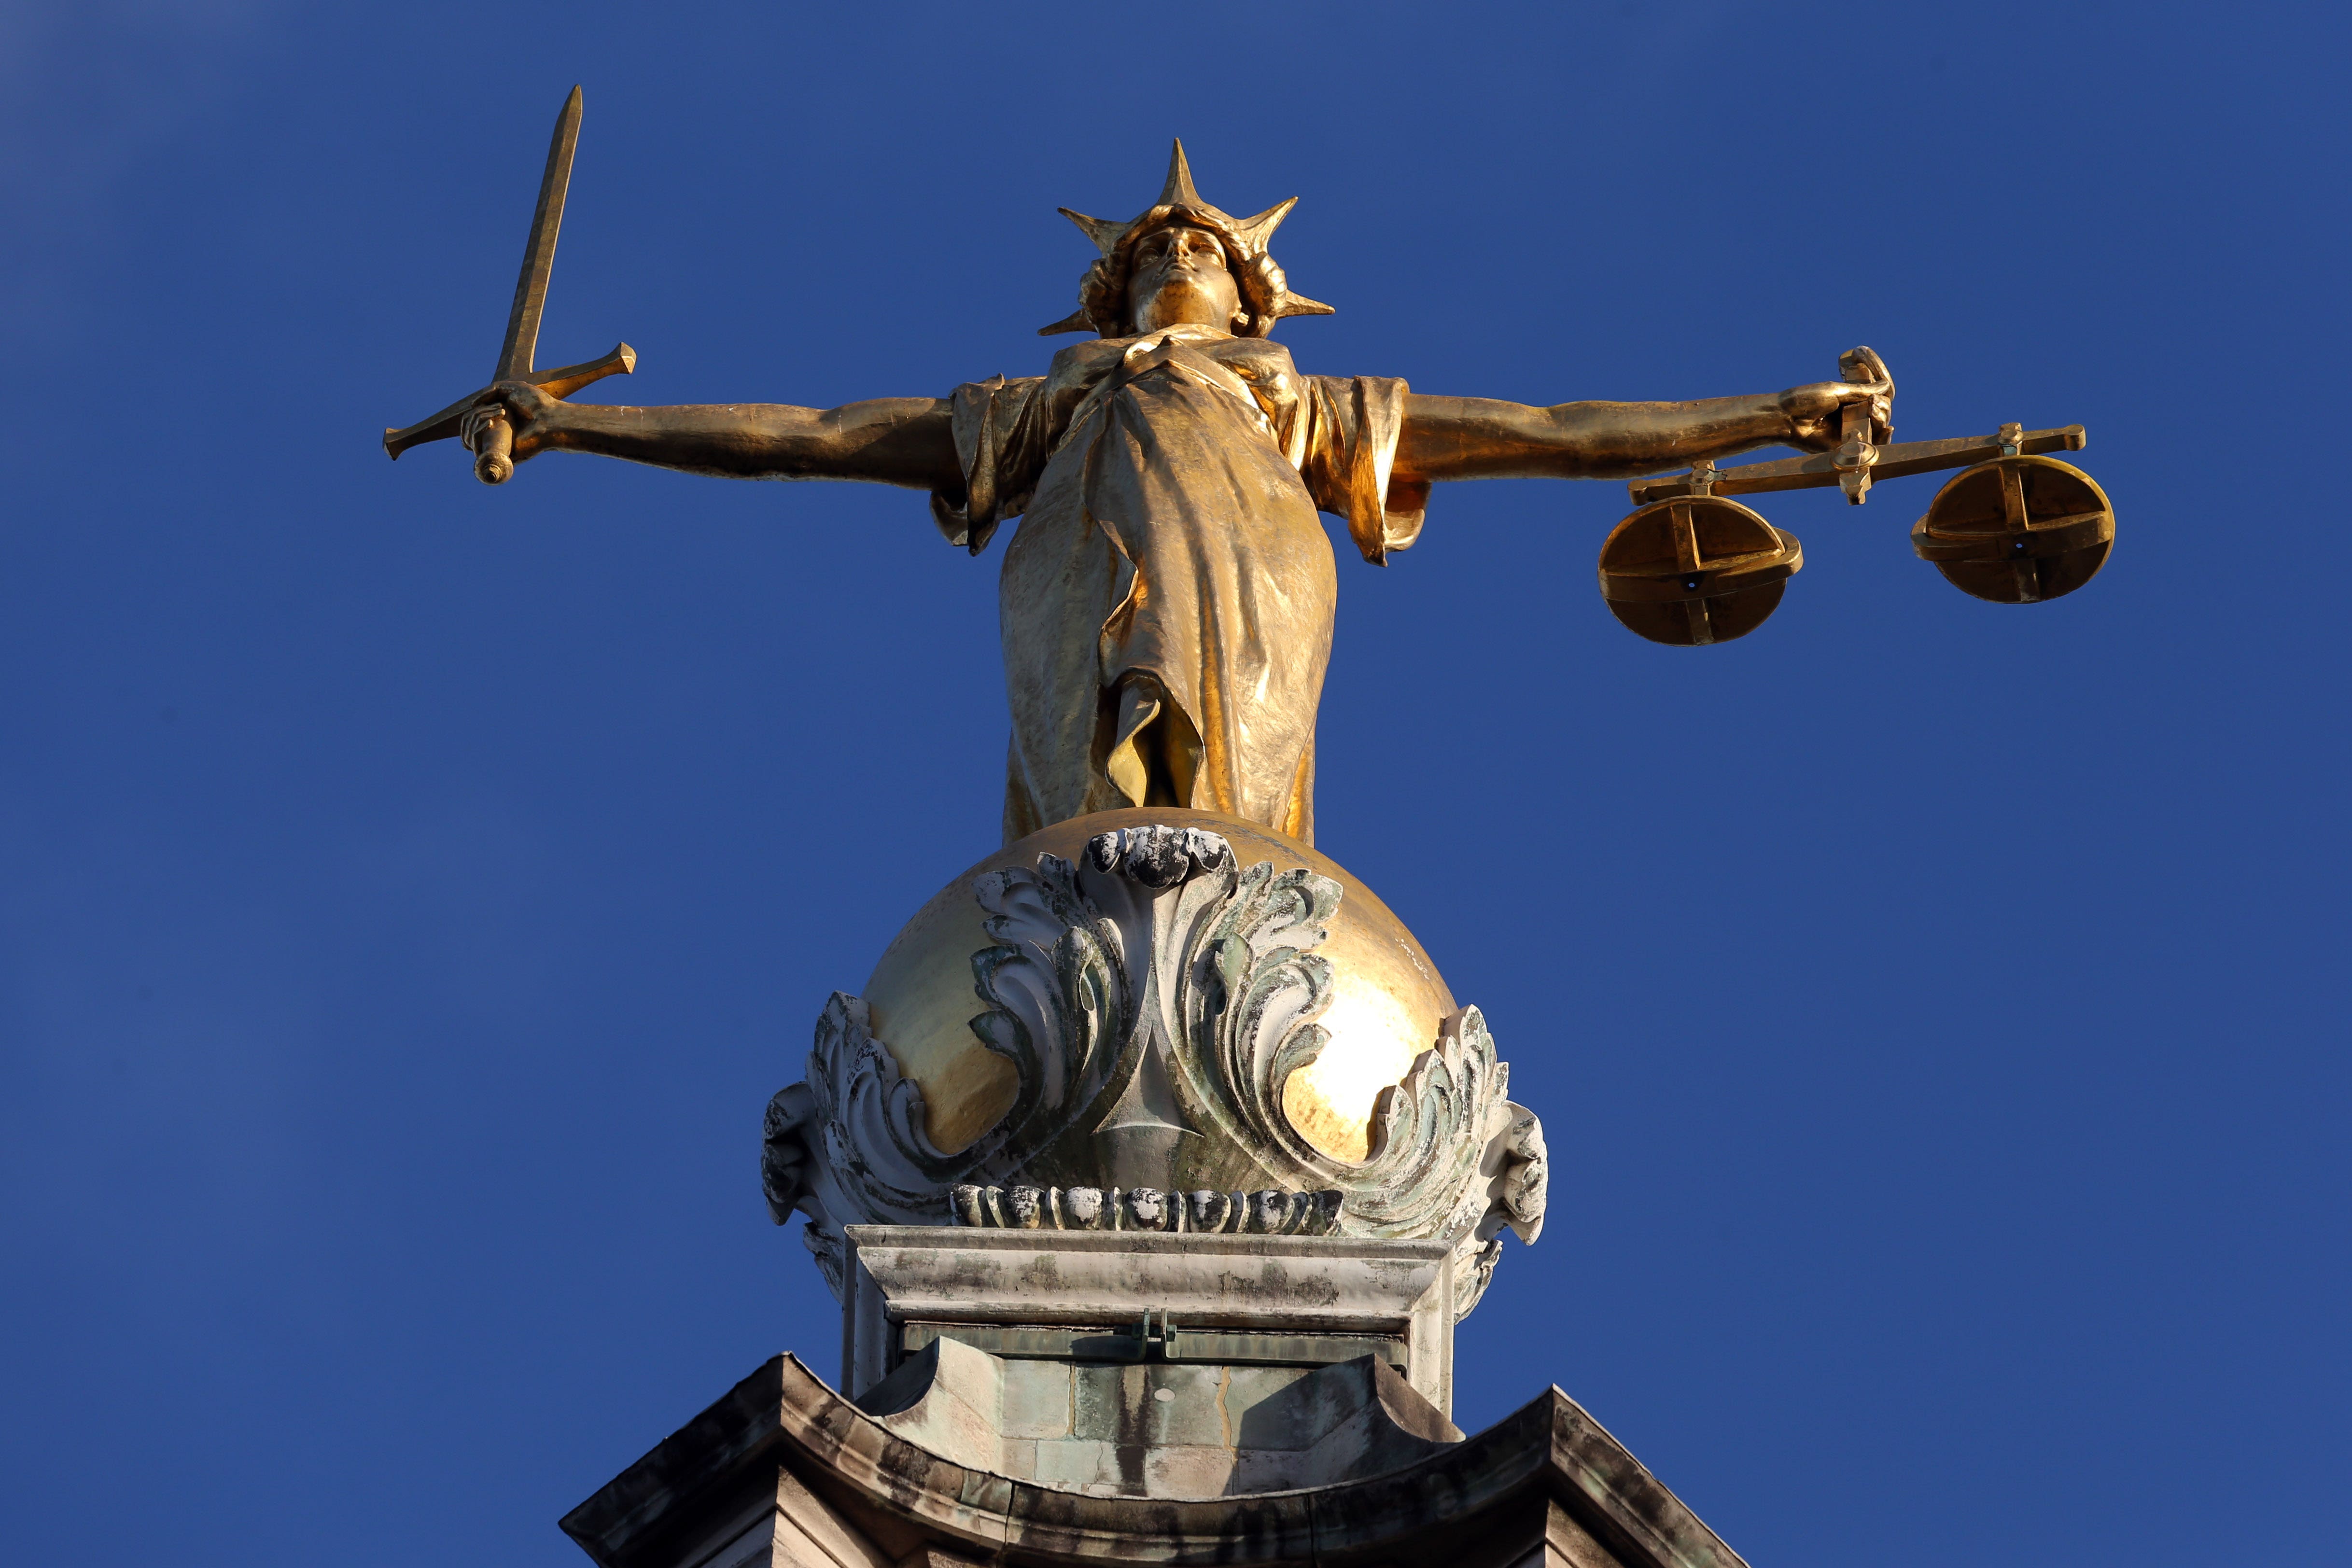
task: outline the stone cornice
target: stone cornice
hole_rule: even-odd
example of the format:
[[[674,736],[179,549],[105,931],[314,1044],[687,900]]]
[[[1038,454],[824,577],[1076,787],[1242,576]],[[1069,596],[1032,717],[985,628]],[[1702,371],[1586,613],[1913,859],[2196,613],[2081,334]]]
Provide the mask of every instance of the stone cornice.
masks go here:
[[[792,1355],[776,1357],[562,1520],[563,1527],[603,1568],[643,1568],[676,1561],[677,1545],[737,1503],[775,1494],[778,1468],[789,1470],[856,1527],[881,1540],[919,1542],[1009,1568],[1092,1563],[1265,1565],[1467,1550],[1461,1562],[1480,1562],[1500,1522],[1584,1537],[1626,1568],[1746,1568],[1740,1559],[1591,1416],[1556,1387],[1486,1430],[1419,1463],[1381,1477],[1307,1490],[1191,1500],[1093,1495],[1023,1482],[954,1464],[899,1436],[832,1390]]]

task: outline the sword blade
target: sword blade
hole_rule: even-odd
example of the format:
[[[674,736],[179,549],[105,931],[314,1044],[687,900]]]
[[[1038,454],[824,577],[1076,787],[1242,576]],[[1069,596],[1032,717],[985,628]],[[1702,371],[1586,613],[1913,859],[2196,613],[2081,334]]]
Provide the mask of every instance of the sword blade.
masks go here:
[[[530,374],[583,113],[583,92],[576,84],[566,100],[556,123],[532,224],[494,381],[517,379]]]

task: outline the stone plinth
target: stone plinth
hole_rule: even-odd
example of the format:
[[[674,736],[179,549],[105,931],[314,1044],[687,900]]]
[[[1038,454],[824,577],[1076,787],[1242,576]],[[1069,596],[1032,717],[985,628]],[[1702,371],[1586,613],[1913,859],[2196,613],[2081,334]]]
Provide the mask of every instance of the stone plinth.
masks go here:
[[[845,1388],[863,1395],[926,1344],[945,1337],[1019,1363],[1129,1362],[1232,1366],[1246,1373],[1304,1372],[1370,1355],[1390,1364],[1440,1415],[1450,1408],[1457,1254],[1445,1241],[1375,1241],[1333,1237],[984,1229],[957,1226],[848,1226],[848,1265],[845,1269]]]
[[[767,1364],[566,1517],[562,1526],[603,1568],[1066,1568],[1087,1563],[1231,1564],[1233,1568],[1358,1568],[1442,1563],[1448,1568],[1744,1568],[1742,1561],[1572,1401],[1554,1389],[1488,1429],[1460,1442],[1427,1441],[1423,1454],[1392,1469],[1270,1492],[1187,1500],[1098,1495],[1008,1476],[934,1450],[954,1441],[933,1432],[923,1442],[829,1390],[793,1356]]]

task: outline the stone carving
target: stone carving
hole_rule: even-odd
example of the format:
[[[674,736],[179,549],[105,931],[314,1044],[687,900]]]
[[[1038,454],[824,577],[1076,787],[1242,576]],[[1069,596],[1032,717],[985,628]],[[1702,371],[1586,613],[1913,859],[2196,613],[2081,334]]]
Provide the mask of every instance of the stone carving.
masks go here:
[[[967,1183],[950,1189],[950,1209],[955,1224],[977,1227],[1071,1230],[1110,1230],[1328,1236],[1339,1229],[1343,1195],[1339,1191],[1227,1193],[1208,1190],[1175,1194],[1150,1188],[1104,1190],[1091,1187],[982,1186]]]
[[[1479,1170],[1486,1176],[1487,1206],[1475,1230],[1465,1238],[1463,1252],[1457,1258],[1457,1277],[1464,1284],[1457,1303],[1457,1319],[1467,1315],[1484,1295],[1501,1256],[1500,1232],[1507,1227],[1531,1246],[1541,1233],[1547,1191],[1548,1160],[1539,1121],[1533,1113],[1513,1103],[1505,1127],[1487,1142]]]
[[[1530,1110],[1513,1105],[1509,1123],[1491,1143],[1482,1170],[1489,1173],[1490,1215],[1495,1232],[1507,1225],[1529,1245],[1538,1238],[1542,1226],[1548,1187],[1548,1156],[1539,1121]]]
[[[924,1106],[919,1087],[902,1077],[894,1055],[871,1035],[866,1005],[856,997],[835,992],[818,1020],[805,1081],[778,1091],[766,1109],[762,1144],[762,1187],[772,1219],[783,1225],[796,1210],[809,1217],[803,1237],[836,1297],[841,1291],[843,1225],[866,1223],[938,1224],[947,1219],[943,1193],[966,1166],[932,1147],[924,1132]]]
[[[1012,1110],[968,1148],[948,1156],[929,1142],[920,1088],[903,1078],[858,998],[835,993],[819,1021],[806,1083],[782,1090],[769,1107],[762,1172],[772,1215],[809,1215],[812,1247],[837,1290],[839,1227],[858,1223],[1034,1225],[1048,1228],[1286,1228],[1286,1233],[1459,1241],[1464,1312],[1490,1279],[1505,1227],[1531,1243],[1540,1229],[1547,1164],[1538,1120],[1507,1099],[1507,1073],[1477,1008],[1464,1008],[1374,1108],[1369,1157],[1355,1164],[1318,1152],[1281,1111],[1282,1084],[1324,1049],[1331,963],[1317,952],[1342,890],[1312,870],[1240,866],[1225,838],[1197,828],[1148,826],[1097,835],[1077,864],[1054,856],[982,878],[975,891],[994,944],[972,956],[976,993],[989,1005],[971,1025],[986,1047],[1013,1063],[1019,1082]]]

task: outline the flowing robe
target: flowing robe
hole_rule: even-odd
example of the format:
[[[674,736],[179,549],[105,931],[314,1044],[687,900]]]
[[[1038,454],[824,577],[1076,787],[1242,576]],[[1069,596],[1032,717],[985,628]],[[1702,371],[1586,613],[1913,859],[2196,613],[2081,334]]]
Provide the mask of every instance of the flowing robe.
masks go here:
[[[968,485],[961,507],[935,495],[933,511],[948,538],[978,552],[1000,521],[1023,515],[1001,576],[1001,633],[1013,722],[1003,830],[1007,843],[1067,817],[1129,805],[1171,804],[1242,817],[1311,843],[1315,716],[1334,631],[1335,565],[1318,510],[1342,515],[1364,557],[1377,564],[1418,535],[1427,490],[1389,482],[1407,387],[1401,380],[1299,376],[1280,344],[1180,326],[1132,338],[1086,342],[1057,353],[1046,376],[963,385],[951,398],[953,435]]]

